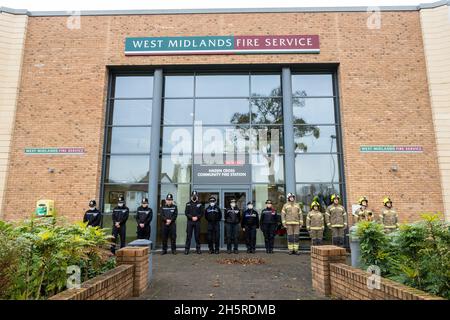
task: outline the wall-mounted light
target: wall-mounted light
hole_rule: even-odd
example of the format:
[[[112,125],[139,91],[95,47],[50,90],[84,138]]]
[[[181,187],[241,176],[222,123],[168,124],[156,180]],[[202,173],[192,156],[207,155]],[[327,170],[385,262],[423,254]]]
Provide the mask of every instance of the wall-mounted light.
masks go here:
[[[397,164],[393,164],[390,169],[391,172],[398,172],[398,165]]]

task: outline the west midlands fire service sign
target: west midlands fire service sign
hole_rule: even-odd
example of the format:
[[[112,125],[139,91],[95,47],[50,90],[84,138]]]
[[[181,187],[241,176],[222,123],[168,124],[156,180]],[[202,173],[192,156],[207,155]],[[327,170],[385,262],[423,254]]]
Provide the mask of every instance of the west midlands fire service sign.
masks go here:
[[[179,37],[134,37],[126,38],[125,43],[125,55],[178,55],[201,54],[242,54],[265,53],[320,53],[319,35],[278,35],[276,36],[201,36]]]

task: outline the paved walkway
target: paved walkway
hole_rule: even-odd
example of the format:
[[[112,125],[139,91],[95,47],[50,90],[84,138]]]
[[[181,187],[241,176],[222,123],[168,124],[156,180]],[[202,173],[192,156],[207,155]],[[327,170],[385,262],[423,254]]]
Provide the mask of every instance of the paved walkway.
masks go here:
[[[153,281],[148,290],[138,299],[153,300],[174,299],[178,300],[189,299],[219,299],[223,300],[236,299],[243,299],[248,300],[255,299],[288,300],[327,299],[311,289],[311,280],[310,257],[309,253],[303,253],[297,256],[290,256],[284,251],[279,251],[269,255],[262,251],[255,254],[239,253],[238,255],[222,253],[212,255],[205,251],[200,255],[193,253],[186,256],[181,251],[175,256],[170,253],[161,257],[160,252],[155,252],[153,256]]]

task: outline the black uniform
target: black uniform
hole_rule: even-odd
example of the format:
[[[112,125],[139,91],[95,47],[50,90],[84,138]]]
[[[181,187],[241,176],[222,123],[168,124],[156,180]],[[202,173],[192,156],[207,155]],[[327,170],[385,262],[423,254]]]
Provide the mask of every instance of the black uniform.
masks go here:
[[[97,208],[93,208],[95,209],[90,210],[92,209],[87,210],[84,215],[83,222],[88,222],[87,226],[89,226],[96,227],[101,225],[102,214],[100,212]]]
[[[253,209],[246,209],[243,214],[241,225],[245,230],[245,234],[247,249],[248,252],[255,252],[256,240],[256,231],[259,227],[259,215],[257,211]]]
[[[191,245],[192,233],[194,232],[195,241],[196,243],[196,248],[198,252],[200,249],[200,220],[203,214],[203,206],[199,201],[195,202],[191,200],[190,202],[186,203],[185,213],[187,217],[187,225],[186,232],[187,234],[186,239],[185,250],[189,250]],[[197,221],[192,220],[193,217],[197,217]]]
[[[220,222],[222,218],[222,213],[220,209],[217,205],[212,206],[208,206],[205,211],[205,217],[208,222],[207,233],[208,231],[208,242],[209,250],[212,251],[218,252],[220,244]]]
[[[265,245],[266,251],[273,252],[275,233],[280,222],[280,217],[274,208],[267,208],[267,207],[261,211],[260,223],[262,232],[263,232],[265,240]]]
[[[137,225],[137,238],[140,239],[150,239],[150,235],[151,229],[150,224],[152,220],[153,216],[153,213],[151,208],[147,206],[148,207],[139,206],[137,209],[136,217]],[[143,228],[140,227],[139,224],[144,224]]]
[[[176,205],[172,204],[171,206],[166,205],[161,208],[161,216],[163,224],[162,229],[162,235],[163,235],[162,239],[163,251],[166,252],[167,248],[168,237],[170,236],[171,240],[171,246],[172,252],[176,251],[176,219],[178,215],[178,210]],[[169,225],[165,225],[167,220],[171,220],[171,223]]]
[[[117,239],[120,234],[120,248],[121,248],[125,247],[126,243],[125,241],[126,237],[126,223],[128,219],[129,215],[129,209],[128,207],[124,205],[123,207],[117,206],[113,209],[112,216],[113,227],[112,228],[112,234],[114,238],[115,242],[117,242]],[[120,226],[118,229],[116,226],[116,222],[118,222]]]
[[[241,211],[237,207],[233,208],[229,208],[225,209],[225,235],[227,246],[227,250],[231,252],[231,248],[232,242],[234,245],[234,250],[236,251],[238,250],[239,230],[239,225],[241,217]]]

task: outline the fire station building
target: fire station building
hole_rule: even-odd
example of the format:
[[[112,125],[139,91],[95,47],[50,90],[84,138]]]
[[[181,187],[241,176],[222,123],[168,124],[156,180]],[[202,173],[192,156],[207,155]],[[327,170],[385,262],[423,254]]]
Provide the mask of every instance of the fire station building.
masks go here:
[[[122,194],[132,214],[146,196],[155,213],[171,192],[180,211],[178,221],[178,242],[183,245],[186,220],[183,211],[193,189],[199,192],[201,201],[207,202],[210,195],[217,196],[220,207],[225,207],[231,198],[236,198],[241,209],[250,200],[259,211],[270,198],[280,210],[288,192],[294,192],[306,211],[315,195],[326,206],[332,193],[340,193],[349,213],[360,196],[368,196],[370,208],[377,214],[381,211],[383,197],[390,196],[402,222],[418,220],[422,212],[441,212],[450,218],[450,14],[448,1],[420,5],[372,8],[362,7],[124,11],[42,12],[0,8],[0,220],[17,220],[29,217],[41,199],[54,199],[57,214],[74,221],[81,219],[91,199],[96,199],[104,213],[104,227],[111,227],[110,213]],[[152,220],[152,239],[159,238],[158,218]],[[128,227],[128,234],[134,235],[134,227]]]

